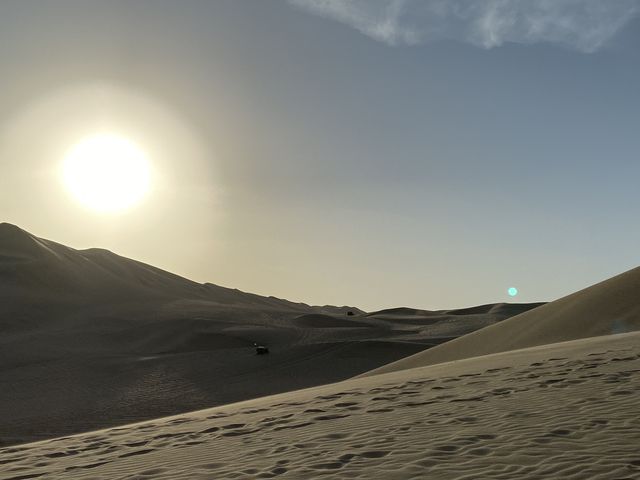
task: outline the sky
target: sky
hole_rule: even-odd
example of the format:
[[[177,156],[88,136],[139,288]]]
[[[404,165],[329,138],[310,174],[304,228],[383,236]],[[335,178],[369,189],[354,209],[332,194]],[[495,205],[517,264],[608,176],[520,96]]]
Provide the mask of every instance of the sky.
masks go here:
[[[0,219],[74,248],[102,247],[196,280],[312,304],[353,305],[368,310],[398,306],[440,309],[506,301],[550,301],[638,265],[640,150],[640,0],[351,0],[108,0],[2,0],[0,8]],[[147,153],[154,174],[151,189],[140,204],[116,214],[94,213],[78,203],[60,182],[60,165],[70,147],[91,134],[110,130],[131,139]],[[509,298],[508,287],[518,287],[518,296]]]

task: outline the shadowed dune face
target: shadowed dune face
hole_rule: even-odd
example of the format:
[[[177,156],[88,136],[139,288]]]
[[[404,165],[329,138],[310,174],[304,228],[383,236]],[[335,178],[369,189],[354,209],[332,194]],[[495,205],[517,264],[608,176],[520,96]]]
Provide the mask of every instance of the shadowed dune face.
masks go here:
[[[3,223],[0,227],[0,273],[4,282],[26,293],[33,291],[40,295],[53,292],[87,298],[87,303],[113,298],[121,303],[130,298],[138,301],[142,298],[151,298],[155,300],[198,300],[223,304],[258,305],[264,307],[283,308],[305,312],[310,306],[270,297],[264,297],[210,284],[200,284],[143,263],[122,257],[107,250],[96,248],[76,250],[54,242],[36,237],[14,225]],[[326,306],[328,312],[342,313],[349,309],[360,312],[357,308]]]
[[[435,364],[449,361],[576,339],[635,331],[640,329],[640,267],[638,267],[562,298],[514,316],[505,321],[456,339],[451,342],[371,371],[367,375],[383,373]],[[495,305],[489,311],[514,311],[509,307]]]
[[[270,297],[264,297],[210,284],[200,284],[102,249],[76,250],[32,235],[12,225],[0,224],[0,353],[0,384],[12,386],[0,396],[0,442],[8,444],[111,426],[343,380],[507,318],[513,312],[493,312],[490,306],[468,316],[445,311],[430,312],[406,308],[367,314],[354,307],[311,306]],[[270,355],[255,355],[254,343],[268,345]],[[535,305],[514,305],[515,312],[532,309]]]
[[[302,328],[349,328],[370,327],[371,324],[355,320],[350,317],[336,317],[328,315],[318,314],[306,314],[296,318],[291,322],[295,325]]]

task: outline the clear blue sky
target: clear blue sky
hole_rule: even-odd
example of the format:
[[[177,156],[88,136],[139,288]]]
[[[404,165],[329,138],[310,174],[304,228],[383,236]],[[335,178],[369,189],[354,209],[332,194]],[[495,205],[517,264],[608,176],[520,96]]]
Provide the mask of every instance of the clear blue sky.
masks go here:
[[[423,1],[273,0],[179,1],[6,0],[0,3],[0,219],[77,248],[101,246],[198,280],[315,304],[349,304],[371,309],[402,305],[436,309],[509,300],[507,288],[517,286],[517,301],[551,300],[637,265],[640,228],[636,218],[640,197],[640,3],[634,0],[485,1]],[[114,217],[86,212],[69,201],[54,172],[64,149],[83,135],[107,126],[133,138],[146,149],[165,182],[141,207]]]

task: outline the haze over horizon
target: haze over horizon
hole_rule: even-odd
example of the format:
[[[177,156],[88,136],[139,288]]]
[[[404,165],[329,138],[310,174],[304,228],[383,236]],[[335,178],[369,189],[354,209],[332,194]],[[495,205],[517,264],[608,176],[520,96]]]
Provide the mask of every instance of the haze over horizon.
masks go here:
[[[638,124],[640,71],[640,1],[604,3],[593,0],[546,2],[455,2],[270,1],[51,1],[9,0],[0,4],[0,60],[4,68],[0,115],[0,221],[10,222],[34,234],[76,248],[102,247],[195,280],[312,304],[354,305],[367,310],[396,306],[441,309],[504,301],[532,302],[552,300],[636,266],[640,229],[633,220],[640,176]],[[152,171],[151,189],[140,204],[119,213],[97,213],[83,207],[66,192],[59,175],[65,152],[87,136],[108,131],[129,137],[146,152]],[[513,299],[506,292],[510,286],[520,291]]]

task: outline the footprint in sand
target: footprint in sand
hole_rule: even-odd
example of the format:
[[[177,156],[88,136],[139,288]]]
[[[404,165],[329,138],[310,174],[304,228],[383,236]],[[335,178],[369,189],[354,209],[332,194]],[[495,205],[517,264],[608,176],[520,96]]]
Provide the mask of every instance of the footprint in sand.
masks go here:
[[[223,437],[230,437],[246,435],[260,431],[259,427],[258,429],[246,430],[248,429],[241,429],[233,430],[223,433],[222,434]]]
[[[142,455],[155,451],[155,449],[142,449],[144,450],[139,450],[122,454],[117,458],[124,458],[132,456]]]
[[[311,425],[313,425],[313,422],[304,422],[302,423],[279,426],[274,428],[274,432],[275,431],[290,429],[295,429],[305,427]]]
[[[91,469],[109,463],[109,461],[102,461],[100,462],[93,463],[89,464],[72,466],[66,468],[65,471],[70,471],[80,469]]]
[[[56,458],[69,456],[78,454],[80,452],[76,450],[68,450],[70,451],[60,452],[56,452],[48,454],[43,455],[49,458]]]
[[[345,414],[331,414],[327,415],[319,416],[313,418],[313,420],[318,421],[322,421],[331,420],[349,417],[351,415]]]
[[[240,423],[236,423],[234,424],[228,424],[221,427],[223,429],[235,429],[240,428],[245,426],[247,424]]]
[[[6,480],[24,480],[36,478],[40,477],[44,475],[44,473],[40,473],[36,474],[29,474],[16,476],[7,478]]]
[[[392,408],[381,408],[377,409],[371,409],[365,411],[368,413],[383,413],[392,412],[395,410]]]
[[[203,434],[216,432],[217,431],[221,429],[218,427],[212,427],[208,428],[197,433]]]

